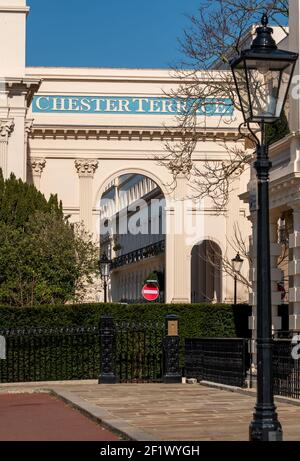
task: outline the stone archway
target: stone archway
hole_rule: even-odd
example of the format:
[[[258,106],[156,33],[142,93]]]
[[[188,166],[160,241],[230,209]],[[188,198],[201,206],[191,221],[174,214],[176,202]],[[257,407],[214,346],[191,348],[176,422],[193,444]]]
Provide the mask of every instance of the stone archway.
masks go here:
[[[192,303],[210,302],[222,302],[222,251],[219,245],[214,241],[207,239],[196,245],[192,248],[191,257],[191,299]]]
[[[162,167],[158,165],[156,161],[152,159],[152,161],[148,163],[148,167],[146,168],[143,166],[135,167],[131,167],[115,168],[112,172],[111,169],[107,169],[104,180],[103,177],[103,173],[100,175],[102,180],[100,186],[97,188],[95,197],[94,198],[94,209],[99,209],[99,204],[104,192],[108,185],[112,182],[117,178],[123,175],[132,174],[141,175],[149,178],[156,183],[161,190],[167,203],[170,197],[171,193],[169,189],[168,183],[172,183],[172,179],[169,175],[166,169],[162,170]],[[159,175],[154,173],[154,171],[158,168],[156,167],[160,167],[158,171],[162,174]],[[131,161],[130,159],[127,160]]]
[[[176,229],[176,222],[182,222],[186,217],[177,212],[177,206],[182,209],[181,204],[185,197],[188,186],[187,178],[183,176],[177,179],[177,188],[167,186],[172,182],[170,175],[167,170],[163,168],[154,159],[141,159],[135,162],[136,166],[127,168],[129,163],[112,160],[108,161],[102,161],[95,173],[94,177],[93,222],[93,229],[97,230],[97,235],[99,235],[98,226],[100,211],[100,201],[102,196],[108,185],[112,183],[118,176],[129,174],[134,174],[146,176],[156,183],[163,193],[165,200],[165,218],[166,224],[165,255],[164,300],[168,303],[190,303],[190,292],[189,277],[185,277],[189,270],[190,261],[189,244],[188,244],[190,236],[185,234],[186,228],[178,233]]]
[[[166,238],[165,227],[165,215],[166,201],[162,190],[152,178],[132,170],[114,174],[102,188],[102,194],[99,207],[100,211],[100,249],[101,253],[105,252],[109,259],[112,260],[110,281],[109,300],[113,302],[121,302],[134,303],[143,302],[141,292],[145,279],[151,274],[157,275],[161,290],[160,302],[165,302],[165,291],[164,286]]]

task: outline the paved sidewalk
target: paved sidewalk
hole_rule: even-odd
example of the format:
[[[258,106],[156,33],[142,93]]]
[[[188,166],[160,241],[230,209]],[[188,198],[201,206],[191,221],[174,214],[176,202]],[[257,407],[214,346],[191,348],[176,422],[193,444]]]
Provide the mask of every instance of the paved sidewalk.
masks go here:
[[[35,394],[0,394],[0,412],[1,416],[0,433],[0,441],[115,441],[120,440],[118,436],[110,432],[73,409],[60,400],[46,393]]]
[[[57,383],[49,383],[33,385],[13,385],[1,387],[1,391],[18,391],[26,389],[30,391],[41,389],[50,389],[66,400],[72,402],[77,407],[103,421],[107,425],[115,428],[133,440],[198,441],[212,440],[221,441],[247,441],[249,423],[251,419],[255,402],[254,396],[237,393],[197,385],[131,384],[109,385],[99,385],[94,381],[89,382]],[[278,407],[279,418],[282,424],[284,433],[284,440],[300,441],[300,406],[279,402]]]

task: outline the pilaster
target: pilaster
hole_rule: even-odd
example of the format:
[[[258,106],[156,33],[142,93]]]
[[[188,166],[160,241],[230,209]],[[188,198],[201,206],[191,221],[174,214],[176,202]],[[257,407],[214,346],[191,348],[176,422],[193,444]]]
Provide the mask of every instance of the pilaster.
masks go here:
[[[281,293],[278,289],[278,283],[282,281],[283,275],[282,271],[278,267],[278,259],[281,255],[282,251],[281,243],[278,243],[278,227],[279,215],[271,212],[270,215],[270,258],[271,280],[272,309],[272,329],[274,333],[282,328],[282,324],[281,319],[278,314],[278,306],[282,304]]]
[[[75,165],[79,178],[79,189],[80,217],[80,221],[83,222],[86,228],[89,232],[93,232],[92,225],[92,217],[93,199],[92,195],[93,189],[92,190],[94,174],[98,166],[98,161],[93,159],[79,159],[75,161]]]
[[[25,75],[25,61],[26,39],[26,18],[30,8],[26,4],[26,0],[0,0],[0,40],[2,45],[1,50],[1,76],[6,77],[17,77]]]
[[[191,295],[190,280],[190,259],[187,253],[188,244],[185,232],[185,223],[184,221],[186,217],[184,211],[185,210],[184,201],[188,188],[188,179],[183,175],[178,177],[173,199],[170,204],[166,207],[165,213],[166,223],[166,302],[170,303],[189,303]]]
[[[290,330],[295,330],[300,331],[300,203],[299,206],[293,208],[293,223],[294,231],[289,237],[289,247],[292,251],[292,261],[289,262],[289,276],[290,280],[289,299],[290,304],[291,308],[291,314],[289,318],[289,324]]]
[[[272,331],[281,329],[281,319],[278,315],[278,307],[281,303],[281,294],[277,288],[277,284],[282,278],[282,271],[277,266],[278,259],[282,252],[281,246],[278,242],[278,221],[279,217],[275,214],[270,214],[270,258],[271,280],[272,317]],[[256,307],[257,303],[256,288],[257,283],[256,272],[256,219],[253,215],[251,219],[253,224],[253,235],[250,249],[252,264],[250,271],[250,280],[252,283],[252,292],[250,295],[249,303],[253,306],[253,313],[249,327],[254,330],[256,329]]]
[[[24,174],[26,177],[27,179],[27,175],[28,155],[28,143],[29,137],[32,132],[33,126],[33,119],[29,119],[25,120],[24,140],[24,164],[23,168],[24,170]]]
[[[8,141],[14,127],[14,123],[12,119],[3,119],[1,120],[0,121],[0,167],[2,170],[2,172],[5,180],[8,176]]]
[[[291,96],[289,99],[290,110],[289,111],[289,124],[291,132],[300,132],[300,109],[299,88],[300,60],[298,59],[295,67],[294,76],[291,87]],[[295,52],[299,53],[300,47],[300,4],[299,0],[289,0],[289,50]]]
[[[256,323],[257,312],[256,299],[256,267],[257,237],[257,221],[256,206],[253,206],[250,213],[249,219],[252,225],[252,234],[249,239],[249,256],[251,261],[249,271],[249,279],[252,285],[252,289],[249,295],[249,303],[252,307],[252,315],[249,319],[248,326],[252,333],[251,338],[252,336],[251,344],[249,344],[249,352],[251,355],[251,366],[253,373],[256,373],[257,358],[256,353],[256,340],[257,336],[256,331],[257,324]]]

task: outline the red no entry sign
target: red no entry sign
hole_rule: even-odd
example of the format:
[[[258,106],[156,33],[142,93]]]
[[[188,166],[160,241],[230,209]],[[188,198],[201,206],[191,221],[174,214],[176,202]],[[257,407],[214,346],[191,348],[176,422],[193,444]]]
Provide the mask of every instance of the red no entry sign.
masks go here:
[[[156,284],[152,283],[146,283],[143,288],[142,291],[142,296],[148,301],[155,301],[159,296],[159,289]]]

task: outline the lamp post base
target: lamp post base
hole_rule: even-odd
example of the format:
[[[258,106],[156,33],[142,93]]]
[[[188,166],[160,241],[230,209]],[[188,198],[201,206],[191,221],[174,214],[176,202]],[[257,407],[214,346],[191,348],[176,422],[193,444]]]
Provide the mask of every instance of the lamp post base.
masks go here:
[[[255,419],[251,422],[249,430],[249,440],[252,441],[283,441],[283,435],[282,428],[280,423],[277,419],[271,418],[265,418],[263,419]]]
[[[98,381],[99,384],[115,384],[117,383],[117,379],[115,375],[112,373],[104,373],[100,375]]]

